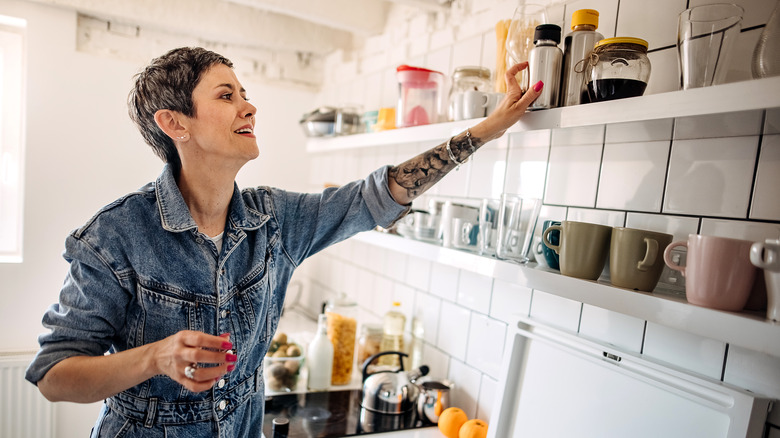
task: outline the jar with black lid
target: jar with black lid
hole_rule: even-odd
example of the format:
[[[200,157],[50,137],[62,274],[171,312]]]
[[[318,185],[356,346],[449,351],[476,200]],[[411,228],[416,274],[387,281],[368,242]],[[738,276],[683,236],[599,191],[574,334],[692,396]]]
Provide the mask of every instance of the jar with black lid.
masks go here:
[[[591,102],[607,101],[617,99],[641,96],[645,92],[651,71],[651,65],[647,55],[648,43],[644,40],[639,38],[625,37],[617,37],[604,39],[598,42],[588,58],[586,58],[585,75],[587,82],[587,91]]]

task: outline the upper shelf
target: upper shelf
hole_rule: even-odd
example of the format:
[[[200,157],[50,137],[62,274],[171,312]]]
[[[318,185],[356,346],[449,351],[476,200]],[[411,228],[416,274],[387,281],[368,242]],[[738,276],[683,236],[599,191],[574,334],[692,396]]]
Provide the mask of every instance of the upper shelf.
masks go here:
[[[507,132],[514,132],[649,120],[733,112],[780,107],[780,76],[701,88],[691,89],[618,100],[565,107],[527,113],[521,120]],[[320,138],[310,138],[307,142],[307,152],[323,152],[336,150],[416,142],[440,141],[463,131],[483,119],[467,120],[340,137]]]
[[[683,298],[677,295],[658,290],[652,293],[634,291],[616,287],[609,283],[585,280],[565,276],[556,271],[538,266],[534,263],[521,265],[440,246],[379,232],[367,232],[356,235],[354,239],[408,255],[513,283],[644,320],[774,356],[780,358],[780,323],[773,323],[757,312],[728,312],[691,305]]]

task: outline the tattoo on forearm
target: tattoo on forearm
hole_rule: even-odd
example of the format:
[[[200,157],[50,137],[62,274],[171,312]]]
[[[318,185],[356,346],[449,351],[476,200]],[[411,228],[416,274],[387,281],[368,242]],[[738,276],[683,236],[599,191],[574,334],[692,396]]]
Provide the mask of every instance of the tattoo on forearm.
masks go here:
[[[413,200],[443,178],[446,174],[456,167],[457,163],[451,160],[447,151],[445,142],[397,166],[392,167],[389,171],[389,176],[394,179],[397,184],[405,189],[409,198]],[[464,132],[451,139],[450,148],[458,162],[464,162],[472,153],[469,142]],[[476,149],[482,146],[482,139],[471,136],[471,144]]]

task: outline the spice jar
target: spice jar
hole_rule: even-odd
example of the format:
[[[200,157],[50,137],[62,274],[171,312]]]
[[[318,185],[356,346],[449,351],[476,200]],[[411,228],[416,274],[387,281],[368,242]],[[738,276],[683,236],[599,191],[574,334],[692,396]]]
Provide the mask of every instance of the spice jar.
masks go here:
[[[476,66],[462,66],[455,69],[452,76],[452,84],[449,95],[449,119],[453,121],[465,119],[462,113],[462,96],[465,91],[473,91],[490,92],[492,88],[491,80],[491,73],[489,69]]]
[[[647,54],[648,45],[646,41],[638,38],[624,37],[601,39],[596,45],[587,60],[585,75],[587,82],[587,91],[591,102],[605,101],[643,95],[650,77],[651,67]]]
[[[350,300],[343,294],[337,298],[329,301],[326,308],[327,322],[327,335],[333,345],[334,351],[331,385],[347,385],[351,380],[356,340],[357,320],[357,303]]]

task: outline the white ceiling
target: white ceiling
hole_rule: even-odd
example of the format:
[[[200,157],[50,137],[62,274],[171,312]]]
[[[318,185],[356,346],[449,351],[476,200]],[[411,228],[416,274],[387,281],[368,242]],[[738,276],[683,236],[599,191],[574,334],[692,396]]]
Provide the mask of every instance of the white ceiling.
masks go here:
[[[392,3],[401,3],[417,8],[422,12],[445,8],[452,0],[30,0],[37,2],[71,9],[85,15],[123,25],[137,26],[145,30],[159,31],[195,37],[212,42],[251,47],[274,52],[298,52],[325,55],[337,49],[349,50],[354,47],[357,40],[384,32],[386,18]]]

